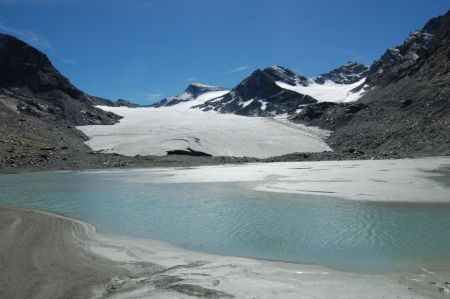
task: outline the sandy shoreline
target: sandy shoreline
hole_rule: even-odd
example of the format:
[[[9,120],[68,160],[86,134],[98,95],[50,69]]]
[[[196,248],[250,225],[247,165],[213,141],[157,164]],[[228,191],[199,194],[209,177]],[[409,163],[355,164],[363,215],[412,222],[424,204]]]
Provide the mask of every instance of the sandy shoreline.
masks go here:
[[[97,233],[92,225],[65,217],[40,211],[6,208],[0,208],[0,298],[127,298],[131,297],[144,298],[232,298],[329,298],[330,293],[335,298],[447,298],[450,276],[448,272],[433,272],[425,270],[415,273],[358,274],[339,271],[316,265],[291,264],[212,255],[184,250],[154,241],[107,237]]]

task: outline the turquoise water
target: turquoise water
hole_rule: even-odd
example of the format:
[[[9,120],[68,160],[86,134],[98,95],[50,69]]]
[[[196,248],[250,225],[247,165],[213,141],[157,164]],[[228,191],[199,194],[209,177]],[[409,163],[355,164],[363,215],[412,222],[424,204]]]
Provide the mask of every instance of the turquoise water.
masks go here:
[[[183,248],[213,253],[293,262],[316,263],[344,270],[370,272],[417,270],[423,268],[446,266],[450,260],[450,205],[437,205],[368,203],[339,199],[327,196],[270,193],[253,191],[251,183],[216,183],[162,184],[133,182],[138,172],[58,172],[5,175],[0,175],[0,205],[36,208],[62,214],[94,223],[102,233],[124,235],[132,237],[161,240]]]

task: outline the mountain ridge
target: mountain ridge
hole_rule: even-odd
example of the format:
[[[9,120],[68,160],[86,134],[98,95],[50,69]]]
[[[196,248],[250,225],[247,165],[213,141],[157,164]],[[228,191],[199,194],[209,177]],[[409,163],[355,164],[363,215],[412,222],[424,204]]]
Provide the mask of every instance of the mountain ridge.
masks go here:
[[[333,85],[331,88],[338,90],[339,94],[334,101],[344,100],[345,96],[345,92],[354,96],[351,101],[355,100],[359,97],[359,93],[353,93],[352,89],[357,86],[350,85],[357,83],[363,79],[369,68],[362,64],[354,62],[350,62],[327,73],[311,78],[307,78],[281,66],[274,66],[268,67],[262,70],[256,70],[249,76],[243,80],[237,85],[227,94],[220,99],[213,99],[202,104],[192,107],[201,109],[205,111],[213,110],[222,113],[233,113],[246,116],[273,116],[285,114],[292,116],[307,105],[322,101],[327,97],[326,100],[336,92],[327,85],[331,81]],[[325,90],[317,90],[315,86]]]
[[[322,105],[312,104],[291,119],[297,122],[317,126],[334,131],[327,141],[335,151],[351,152],[363,158],[371,155],[392,157],[441,155],[450,153],[450,67],[450,10],[444,15],[431,19],[421,30],[415,31],[407,37],[402,45],[387,50],[371,67],[365,83],[369,88],[356,103],[357,107],[351,109],[345,104]],[[433,36],[430,40],[424,41],[422,35],[430,33],[432,27]],[[392,52],[402,55],[393,59]],[[412,50],[417,56],[411,55]]]

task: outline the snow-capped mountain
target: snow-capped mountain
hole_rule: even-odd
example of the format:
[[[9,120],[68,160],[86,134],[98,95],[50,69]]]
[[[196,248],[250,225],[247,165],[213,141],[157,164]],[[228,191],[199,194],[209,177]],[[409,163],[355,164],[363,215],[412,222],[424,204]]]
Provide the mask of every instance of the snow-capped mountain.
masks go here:
[[[317,101],[309,96],[287,89],[280,87],[275,80],[275,78],[285,80],[293,83],[301,81],[301,77],[286,69],[282,68],[276,69],[281,72],[274,73],[274,68],[267,68],[269,69],[255,71],[235,87],[227,94],[222,97],[210,100],[200,105],[195,106],[192,108],[199,108],[205,111],[214,110],[223,113],[232,113],[247,116],[273,116],[283,114],[292,114],[307,104],[315,103]]]
[[[214,110],[223,113],[233,113],[248,116],[273,116],[283,114],[294,115],[307,105],[318,102],[349,102],[357,100],[365,90],[358,87],[363,85],[369,67],[355,62],[349,62],[333,70],[313,78],[307,78],[281,66],[274,66],[261,70],[257,70],[240,83],[227,94],[220,98],[212,99],[194,107],[205,111]]]
[[[184,92],[178,95],[172,97],[166,98],[150,106],[153,107],[166,107],[188,102],[193,105],[197,105],[202,103],[205,101],[222,96],[230,91],[229,90],[221,87],[208,85],[200,83],[193,83],[188,86]]]

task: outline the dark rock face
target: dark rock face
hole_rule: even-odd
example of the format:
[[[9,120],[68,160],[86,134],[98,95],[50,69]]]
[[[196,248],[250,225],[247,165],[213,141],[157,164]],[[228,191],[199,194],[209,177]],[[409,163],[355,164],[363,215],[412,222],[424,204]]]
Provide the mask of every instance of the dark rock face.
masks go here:
[[[69,80],[60,74],[53,66],[45,54],[14,37],[4,34],[0,34],[0,87],[6,88],[19,87],[26,87],[34,92],[45,92],[53,90],[59,90],[74,98],[79,98],[83,97],[83,93],[72,85]]]
[[[228,93],[220,99],[215,99],[208,101],[200,105],[193,108],[199,108],[205,111],[210,110],[214,110],[223,113],[233,113],[246,116],[271,116],[284,113],[293,114],[297,110],[308,104],[314,103],[317,101],[309,96],[300,94],[292,91],[283,89],[277,85],[272,72],[266,73],[266,71],[256,70]]]
[[[450,12],[443,16],[430,20],[423,29],[412,34],[403,45],[387,52],[371,67],[367,79],[372,89],[366,92],[358,102],[350,104],[329,105],[325,108],[323,103],[313,104],[294,117],[293,120],[322,127],[333,131],[327,143],[338,152],[348,152],[350,148],[356,153],[364,152],[364,157],[391,157],[444,155],[450,153],[450,64]]]
[[[346,64],[335,69],[327,73],[322,74],[314,78],[314,81],[319,84],[323,84],[328,80],[332,81],[338,84],[350,84],[355,83],[365,78],[368,72],[369,68],[362,64],[355,62],[350,61]]]
[[[154,104],[150,105],[150,107],[155,107],[155,108],[167,106],[172,106],[176,104],[193,100],[202,95],[209,92],[220,91],[226,91],[227,89],[222,87],[212,86],[199,83],[193,83],[188,86],[184,92],[174,97],[166,98]]]

